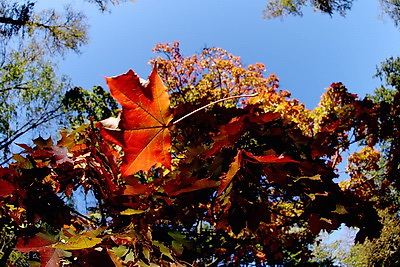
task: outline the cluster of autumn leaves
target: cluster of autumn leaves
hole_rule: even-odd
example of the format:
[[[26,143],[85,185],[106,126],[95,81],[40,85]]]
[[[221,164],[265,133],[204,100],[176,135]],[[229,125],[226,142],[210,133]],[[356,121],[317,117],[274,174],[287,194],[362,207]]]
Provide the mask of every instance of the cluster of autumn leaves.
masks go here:
[[[381,228],[376,211],[360,186],[373,182],[361,173],[363,168],[378,168],[369,160],[378,161],[380,156],[372,146],[386,137],[382,135],[373,141],[370,137],[376,129],[381,111],[368,101],[359,100],[340,83],[332,84],[314,111],[308,110],[285,91],[279,91],[277,76],[263,77],[264,66],[258,63],[243,69],[239,59],[218,48],[205,49],[201,54],[185,58],[180,53],[178,43],[157,45],[156,51],[165,53],[168,58],[158,58],[147,82],[132,71],[106,80],[111,92],[122,108],[120,116],[82,127],[69,133],[63,132],[60,140],[55,145],[51,140],[35,139],[33,147],[22,145],[24,152],[15,156],[12,165],[0,169],[0,216],[16,229],[16,249],[23,252],[35,251],[39,253],[42,267],[49,263],[70,265],[95,266],[101,262],[102,266],[167,266],[267,262],[271,264],[281,264],[293,260],[305,260],[311,255],[307,246],[322,229],[335,230],[343,223],[360,228],[358,240],[378,235]],[[353,172],[350,180],[339,185],[333,180],[338,177],[336,167],[341,160],[341,152],[346,151],[353,140],[348,134],[354,134],[356,141],[368,139],[367,147],[351,158]],[[67,204],[78,188],[92,194],[97,203],[91,214],[82,214]],[[203,109],[198,109],[223,97],[228,99]],[[388,190],[393,181],[383,182]],[[374,190],[383,185],[373,184]],[[251,94],[251,98],[241,97]]]

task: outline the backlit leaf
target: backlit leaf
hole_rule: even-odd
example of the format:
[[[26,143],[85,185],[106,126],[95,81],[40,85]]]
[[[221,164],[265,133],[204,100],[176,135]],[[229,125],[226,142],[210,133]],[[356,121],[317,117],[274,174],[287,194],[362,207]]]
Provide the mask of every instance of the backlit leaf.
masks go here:
[[[162,243],[157,241],[153,241],[153,244],[158,247],[159,247],[161,253],[169,258],[174,261],[174,259],[169,248]]]
[[[75,236],[70,239],[65,243],[60,242],[52,247],[65,250],[76,250],[94,247],[96,245],[102,242],[101,238],[92,237],[88,236],[80,235],[79,236]]]
[[[71,236],[67,240],[63,239],[52,247],[65,250],[78,250],[87,248],[91,248],[98,244],[102,242],[102,238],[97,237],[100,233],[104,231],[105,227],[100,227],[93,231],[84,232],[83,234],[75,233],[72,229],[68,229],[69,234],[70,233],[71,233],[75,234]]]
[[[126,246],[120,245],[122,246],[114,247],[111,249],[109,250],[119,257],[123,257],[129,250]]]
[[[41,138],[43,137],[39,137],[35,139],[34,138],[33,143],[40,149],[42,149],[46,147],[50,147],[53,146],[53,142],[50,136],[48,139]]]
[[[295,181],[304,180],[306,179],[307,180],[321,181],[321,175],[318,174],[313,176],[308,177],[310,176],[295,177],[294,179]]]
[[[123,193],[123,195],[138,195],[147,194],[151,193],[153,189],[151,184],[143,184],[139,182],[137,178],[133,178],[128,180],[129,183],[124,186],[125,187]]]
[[[234,160],[230,166],[229,170],[225,177],[222,180],[220,186],[219,186],[217,195],[221,195],[222,193],[227,187],[231,182],[234,177],[237,173],[240,168],[242,159],[242,151],[239,151],[237,155],[235,156]]]
[[[245,155],[251,159],[252,160],[247,160],[249,161],[254,160],[259,163],[286,163],[291,162],[298,163],[298,161],[296,161],[287,156],[282,155],[278,156],[274,155],[258,156],[253,155],[252,153],[244,151]]]
[[[171,139],[168,129],[168,125],[173,118],[170,109],[170,104],[169,97],[163,83],[157,73],[156,67],[154,67],[147,83],[143,82],[136,73],[131,70],[125,74],[110,78],[106,78],[107,82],[112,94],[122,106],[122,112],[119,119],[109,119],[102,121],[99,125],[101,129],[101,133],[104,138],[121,146],[124,151],[123,163],[121,167],[122,175],[125,176],[132,175],[141,170],[148,170],[157,163],[161,164],[167,168],[171,168],[171,153],[170,155]]]
[[[129,208],[121,212],[121,215],[133,215],[140,214],[145,212],[145,210],[137,210]]]

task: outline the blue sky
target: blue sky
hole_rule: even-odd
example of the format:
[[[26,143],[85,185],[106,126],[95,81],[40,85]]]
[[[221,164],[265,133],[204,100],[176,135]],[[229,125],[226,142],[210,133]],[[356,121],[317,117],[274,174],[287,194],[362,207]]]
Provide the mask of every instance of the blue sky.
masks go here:
[[[74,84],[87,88],[97,85],[105,86],[104,76],[112,76],[126,72],[130,67],[146,79],[150,71],[147,61],[155,55],[150,51],[156,43],[179,41],[184,54],[189,55],[199,51],[204,47],[220,47],[242,58],[245,65],[260,62],[266,65],[267,73],[274,73],[280,78],[281,89],[292,91],[292,96],[305,103],[309,109],[316,106],[324,89],[334,82],[343,82],[351,91],[362,96],[373,91],[381,82],[377,79],[372,77],[378,64],[387,57],[399,55],[400,41],[400,30],[396,29],[389,18],[379,19],[381,13],[378,0],[370,0],[356,1],[352,9],[345,18],[338,15],[330,16],[313,12],[311,9],[304,12],[304,17],[288,17],[284,19],[267,20],[262,18],[262,12],[267,2],[263,0],[139,0],[133,3],[128,2],[111,8],[111,13],[100,13],[93,5],[77,0],[71,1],[76,9],[81,9],[88,15],[90,27],[90,43],[82,49],[82,55],[68,54],[65,60],[60,60],[60,72],[72,77]],[[43,5],[54,5],[53,1],[45,0],[37,3]]]

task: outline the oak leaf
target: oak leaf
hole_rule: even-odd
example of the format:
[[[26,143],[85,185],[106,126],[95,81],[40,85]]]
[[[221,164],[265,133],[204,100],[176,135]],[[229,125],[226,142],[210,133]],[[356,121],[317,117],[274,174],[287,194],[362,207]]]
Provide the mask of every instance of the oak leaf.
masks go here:
[[[168,130],[169,124],[173,117],[170,108],[170,103],[169,96],[165,87],[161,79],[157,73],[156,67],[154,67],[149,77],[148,82],[144,82],[138,75],[131,70],[124,74],[114,77],[106,78],[107,83],[113,96],[122,105],[122,111],[119,118],[110,118],[100,122],[101,133],[104,138],[122,147],[124,151],[124,156],[121,168],[122,176],[127,176],[132,175],[141,170],[147,171],[156,164],[161,164],[167,168],[171,168],[171,156],[170,152],[171,144],[171,138]]]

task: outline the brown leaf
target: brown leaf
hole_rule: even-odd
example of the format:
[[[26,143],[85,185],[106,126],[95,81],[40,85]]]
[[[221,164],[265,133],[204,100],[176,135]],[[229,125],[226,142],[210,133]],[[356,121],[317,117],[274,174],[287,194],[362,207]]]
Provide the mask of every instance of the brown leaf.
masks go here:
[[[50,147],[53,146],[53,142],[50,136],[48,139],[41,138],[43,137],[39,137],[35,139],[34,138],[33,143],[38,147],[36,148],[42,149],[46,147]]]
[[[313,235],[317,235],[322,229],[329,230],[327,231],[336,230],[339,226],[339,225],[338,221],[334,218],[331,219],[323,218],[318,215],[314,213],[312,214],[311,214],[308,220],[309,225],[309,229],[310,229]]]
[[[174,192],[170,193],[171,196],[175,196],[180,194],[185,193],[191,192],[208,188],[216,187],[220,184],[218,183],[220,182],[211,180],[204,178],[206,179],[197,180],[189,186],[187,187]]]
[[[133,178],[128,180],[124,190],[123,193],[123,195],[137,195],[148,194],[152,192],[153,190],[152,184],[141,184],[137,178]]]

